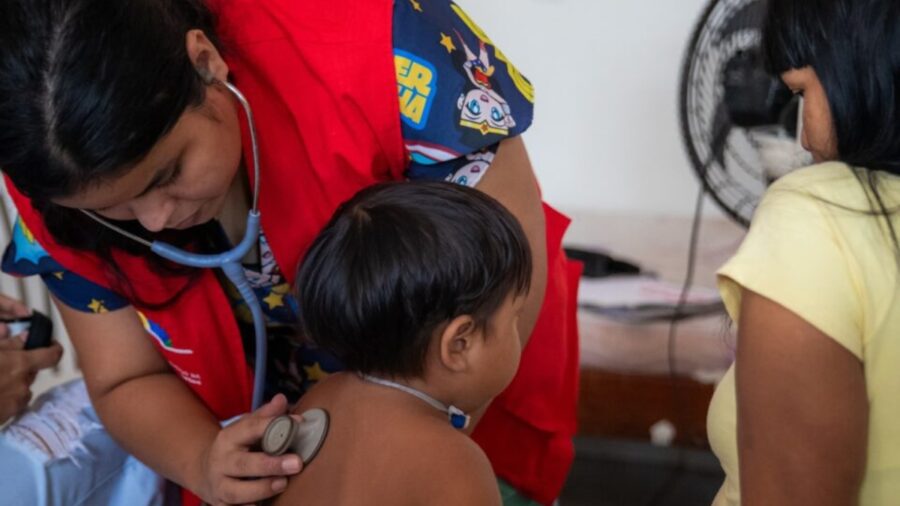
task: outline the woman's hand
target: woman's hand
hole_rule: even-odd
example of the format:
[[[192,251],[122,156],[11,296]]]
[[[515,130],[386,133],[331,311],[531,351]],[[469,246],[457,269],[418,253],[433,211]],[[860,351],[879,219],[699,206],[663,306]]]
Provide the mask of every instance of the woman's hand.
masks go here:
[[[221,430],[211,445],[202,456],[201,468],[205,483],[204,490],[198,491],[204,500],[215,506],[254,503],[281,493],[287,486],[287,476],[298,474],[302,467],[301,459],[296,455],[291,454],[275,457],[256,451],[267,426],[271,420],[287,411],[287,402],[284,396],[279,394],[268,403]]]
[[[6,319],[29,317],[30,311],[26,305],[15,299],[0,294],[0,318]],[[20,336],[11,336],[8,326],[4,323],[0,323],[0,340],[8,339],[12,337],[19,337],[23,344],[26,336],[24,334]]]
[[[49,347],[25,351],[23,341],[17,337],[0,339],[0,424],[23,411],[31,400],[31,386],[39,370],[55,366],[61,358],[63,350],[59,343],[54,343]]]
[[[0,425],[26,408],[31,399],[31,386],[39,370],[55,366],[61,358],[63,350],[59,343],[53,343],[50,347],[27,351],[23,349],[27,332],[19,336],[11,336],[7,325],[0,322]],[[0,318],[28,317],[30,311],[25,305],[14,299],[0,295]]]

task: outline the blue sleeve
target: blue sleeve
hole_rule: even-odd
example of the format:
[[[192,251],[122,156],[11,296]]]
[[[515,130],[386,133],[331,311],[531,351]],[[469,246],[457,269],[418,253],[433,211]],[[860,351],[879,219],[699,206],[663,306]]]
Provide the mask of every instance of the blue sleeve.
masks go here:
[[[489,167],[500,140],[521,134],[531,125],[533,114],[534,91],[531,84],[459,6],[447,0],[396,0],[393,18],[393,45],[404,142],[411,159],[406,175],[410,179],[450,180],[473,187]]]
[[[115,310],[129,305],[127,300],[114,292],[90,281],[64,268],[46,252],[44,248],[38,243],[22,221],[18,219],[14,227],[12,238],[2,258],[2,270],[10,275],[21,276],[40,275],[49,290],[55,297],[68,306],[78,311],[98,313]]]

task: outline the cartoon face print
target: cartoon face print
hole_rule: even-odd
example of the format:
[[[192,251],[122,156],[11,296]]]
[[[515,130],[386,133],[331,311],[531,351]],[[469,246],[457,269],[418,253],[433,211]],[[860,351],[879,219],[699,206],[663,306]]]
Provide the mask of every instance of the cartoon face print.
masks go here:
[[[515,124],[508,105],[499,95],[480,88],[475,88],[460,96],[457,105],[461,112],[459,125],[481,131],[483,135],[491,133],[506,135]]]
[[[479,181],[484,175],[492,162],[495,154],[489,150],[466,155],[466,159],[470,161],[446,178],[447,181],[466,186],[475,187]]]
[[[472,86],[469,90],[459,96],[457,106],[460,111],[460,126],[477,130],[484,135],[491,133],[502,135],[508,135],[510,129],[516,124],[507,101],[494,90],[491,81],[495,68],[491,63],[485,44],[481,41],[478,56],[473,52],[464,41],[461,35],[457,31],[457,35],[466,54],[466,60],[463,64],[463,68]]]

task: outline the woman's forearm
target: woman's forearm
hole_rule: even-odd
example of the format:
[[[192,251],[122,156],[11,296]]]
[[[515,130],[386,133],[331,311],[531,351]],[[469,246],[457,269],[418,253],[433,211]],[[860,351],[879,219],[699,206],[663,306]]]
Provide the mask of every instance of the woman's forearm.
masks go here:
[[[531,247],[533,265],[531,287],[519,319],[519,330],[520,336],[526,344],[537,321],[543,302],[546,289],[548,268],[547,261],[546,224],[538,184],[526,151],[524,143],[520,136],[502,141],[491,166],[477,186],[478,189],[495,198],[509,210],[519,221]]]
[[[160,474],[192,490],[200,486],[198,465],[206,448],[211,444],[219,430],[219,423],[212,414],[172,370],[147,337],[137,312],[131,307],[98,314],[81,312],[55,301],[77,352],[85,381],[93,405],[108,432],[127,450]]]
[[[212,414],[175,374],[164,372],[130,379],[114,387],[93,400],[95,408],[108,431],[126,450],[160,474],[186,488],[199,492],[203,482],[202,473],[203,454],[210,448],[220,428],[218,421]]]
[[[249,450],[261,437],[270,420],[286,411],[286,398],[279,396],[249,415],[223,429],[214,415],[176,374],[147,337],[139,316],[132,307],[99,314],[88,314],[57,304],[78,353],[87,388],[93,404],[109,433],[127,450],[160,474],[194,492],[208,502],[234,504],[256,503],[277,493],[286,485],[285,476],[298,473],[302,465],[295,455],[272,457]]]

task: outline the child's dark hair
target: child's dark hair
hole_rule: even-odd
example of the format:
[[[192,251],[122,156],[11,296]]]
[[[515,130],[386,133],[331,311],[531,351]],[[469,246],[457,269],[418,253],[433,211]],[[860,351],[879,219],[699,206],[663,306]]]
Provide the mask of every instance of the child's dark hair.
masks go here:
[[[314,242],[300,266],[297,279],[301,332],[342,361],[349,371],[398,377],[421,376],[431,338],[441,325],[458,316],[469,314],[482,328],[510,294],[522,295],[529,290],[532,269],[529,245],[519,222],[499,203],[479,190],[444,182],[401,182],[380,184],[364,189],[341,206]]]

